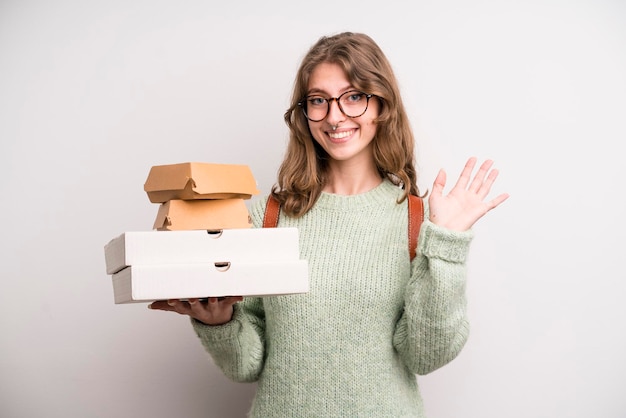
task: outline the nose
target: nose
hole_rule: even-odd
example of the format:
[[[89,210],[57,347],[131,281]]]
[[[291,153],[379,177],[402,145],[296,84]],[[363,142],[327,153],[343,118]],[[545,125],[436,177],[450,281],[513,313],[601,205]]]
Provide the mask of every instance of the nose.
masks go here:
[[[344,120],[345,116],[341,110],[339,106],[339,99],[333,97],[328,100],[328,114],[326,117],[326,121],[332,125],[336,125],[340,122]]]
[[[329,109],[327,117],[327,121],[332,125],[336,125],[341,121],[345,120],[345,116],[343,112],[339,106],[339,102],[338,98],[332,98],[328,99]]]

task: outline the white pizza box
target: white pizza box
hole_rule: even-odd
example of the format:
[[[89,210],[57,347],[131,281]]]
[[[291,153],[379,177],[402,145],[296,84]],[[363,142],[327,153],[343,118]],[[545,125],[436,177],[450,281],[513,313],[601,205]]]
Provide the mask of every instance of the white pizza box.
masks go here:
[[[309,291],[308,272],[308,264],[306,260],[294,260],[292,261],[258,262],[234,262],[177,264],[132,265],[112,275],[115,304],[155,301],[159,300],[231,296],[266,296],[305,293]]]
[[[182,264],[226,261],[265,262],[290,261],[299,259],[298,228],[235,228],[221,230],[137,231],[125,232],[105,245],[106,274],[113,274],[130,265],[184,263]]]

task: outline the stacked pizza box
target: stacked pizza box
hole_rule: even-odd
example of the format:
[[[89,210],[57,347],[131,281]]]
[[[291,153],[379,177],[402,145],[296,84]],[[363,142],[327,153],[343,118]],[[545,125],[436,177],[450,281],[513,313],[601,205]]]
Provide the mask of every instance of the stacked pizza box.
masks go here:
[[[182,163],[152,167],[143,187],[151,202],[159,205],[153,230],[125,232],[105,245],[106,272],[112,276],[115,303],[148,302],[156,300],[199,298],[214,296],[265,296],[285,294],[304,293],[308,291],[308,263],[299,258],[298,230],[294,228],[253,228],[245,201],[258,192],[254,178],[248,166],[205,163]]]

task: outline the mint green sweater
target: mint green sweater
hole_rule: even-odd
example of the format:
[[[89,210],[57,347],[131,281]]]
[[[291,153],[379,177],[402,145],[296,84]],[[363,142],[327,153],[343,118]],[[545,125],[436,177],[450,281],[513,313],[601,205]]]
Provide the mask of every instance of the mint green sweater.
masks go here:
[[[363,194],[346,196],[323,193],[313,208],[301,218],[295,219],[282,215],[278,226],[299,228],[301,258],[309,261],[310,292],[305,294],[246,299],[235,307],[232,321],[220,326],[207,326],[194,320],[193,326],[203,345],[226,376],[237,382],[259,381],[250,416],[268,418],[345,417],[424,417],[424,410],[415,374],[427,374],[445,365],[457,356],[467,340],[469,328],[466,313],[466,259],[473,232],[454,232],[438,227],[426,219],[420,233],[417,256],[411,264],[409,257],[407,227],[407,203],[396,204],[402,190],[385,180],[376,188]],[[262,224],[265,199],[260,199],[249,208],[255,227]]]

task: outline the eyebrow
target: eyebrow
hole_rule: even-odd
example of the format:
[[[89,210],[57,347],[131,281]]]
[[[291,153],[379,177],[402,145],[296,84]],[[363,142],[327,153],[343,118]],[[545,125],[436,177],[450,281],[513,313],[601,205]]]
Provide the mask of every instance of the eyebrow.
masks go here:
[[[332,97],[328,92],[322,89],[317,88],[313,88],[313,89],[308,90],[306,95],[308,96],[314,94],[323,94]],[[357,90],[354,86],[350,85],[340,90],[339,89],[340,93],[337,95],[340,95],[346,92],[353,90]]]

